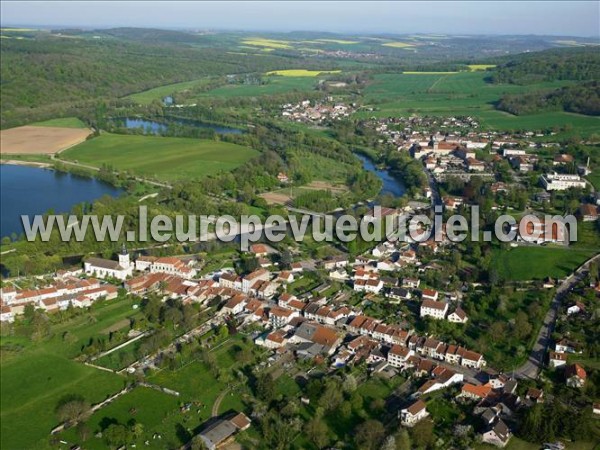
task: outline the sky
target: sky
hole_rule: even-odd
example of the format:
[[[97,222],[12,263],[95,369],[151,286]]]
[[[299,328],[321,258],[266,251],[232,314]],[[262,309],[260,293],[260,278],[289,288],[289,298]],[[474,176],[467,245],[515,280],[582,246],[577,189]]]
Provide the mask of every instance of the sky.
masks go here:
[[[386,2],[372,1],[231,1],[212,2],[174,1],[40,1],[32,2],[3,0],[0,4],[0,23],[4,26],[35,26],[101,28],[121,26],[226,30],[269,31],[326,31],[340,33],[362,33],[377,34],[386,33],[499,34],[527,34],[598,37],[600,33],[600,1],[592,1],[390,1]]]

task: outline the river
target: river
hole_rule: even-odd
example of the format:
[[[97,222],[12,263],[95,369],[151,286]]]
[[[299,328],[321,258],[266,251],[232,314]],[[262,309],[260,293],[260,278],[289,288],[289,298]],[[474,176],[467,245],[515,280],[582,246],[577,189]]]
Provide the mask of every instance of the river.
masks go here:
[[[173,123],[207,129],[211,129],[220,134],[243,134],[244,130],[237,128],[222,126],[198,121],[183,119],[166,119],[162,122],[140,118],[126,118],[122,119],[113,119],[116,123],[128,129],[143,128],[147,134],[159,134],[168,131],[169,123]]]
[[[406,191],[406,187],[400,180],[393,176],[386,169],[378,169],[370,158],[360,153],[354,153],[361,160],[364,169],[373,173],[381,180],[383,184],[380,194],[390,194],[396,197],[400,197],[404,195]]]
[[[0,236],[10,236],[13,232],[19,234],[23,233],[23,228],[20,216],[24,214],[31,216],[45,213],[51,209],[57,213],[69,212],[73,206],[82,202],[90,202],[105,195],[116,196],[120,195],[123,191],[113,186],[98,180],[36,167],[1,164],[0,169]]]

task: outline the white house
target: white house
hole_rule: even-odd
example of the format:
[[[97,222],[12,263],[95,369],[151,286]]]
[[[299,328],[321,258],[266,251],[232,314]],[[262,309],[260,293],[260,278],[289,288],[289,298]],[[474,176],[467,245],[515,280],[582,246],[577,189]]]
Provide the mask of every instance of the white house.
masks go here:
[[[426,409],[426,404],[422,400],[418,400],[408,407],[400,411],[400,420],[402,425],[411,427],[429,415]]]
[[[461,365],[465,367],[480,369],[486,365],[486,363],[482,355],[476,352],[468,350],[465,350],[462,356],[461,361]]]
[[[585,307],[581,302],[577,301],[575,304],[567,308],[567,315],[573,315],[578,314],[585,311]]]
[[[555,347],[555,351],[558,353],[580,353],[580,352],[577,347],[577,344],[567,339],[561,339],[560,341],[556,342]]]
[[[435,319],[444,319],[448,311],[448,304],[442,301],[443,302],[427,299],[421,303],[420,312],[420,318],[431,317]]]
[[[579,175],[567,174],[559,174],[555,172],[554,173],[543,175],[540,179],[544,187],[547,191],[556,190],[564,190],[572,188],[579,188],[583,189],[586,187],[586,183]]]
[[[242,290],[244,293],[248,293],[253,285],[256,281],[268,281],[270,278],[270,272],[267,270],[262,268],[257,270],[243,277],[242,282]]]
[[[391,349],[389,350],[388,355],[388,363],[394,367],[402,367],[413,354],[414,356],[414,352],[406,347],[401,345],[393,345]]]
[[[294,317],[299,317],[299,312],[295,311],[279,307],[280,306],[275,306],[270,309],[269,314],[269,321],[271,325],[275,328],[280,328],[288,324]]]
[[[172,275],[178,276],[185,279],[189,279],[196,276],[196,270],[190,267],[180,259],[173,257],[162,257],[156,259],[149,267],[151,273],[166,273]]]
[[[242,294],[238,294],[228,300],[228,301],[223,308],[223,313],[234,314],[238,314],[245,310],[244,309],[246,305],[248,300],[246,296]]]
[[[438,291],[431,289],[423,289],[422,292],[422,297],[424,300],[427,299],[437,301],[439,296],[439,295]]]
[[[566,365],[567,361],[567,356],[565,353],[551,352],[550,351],[549,358],[549,367],[551,368],[555,368],[560,367]]]
[[[7,305],[2,305],[0,311],[0,321],[3,322],[7,322],[11,323],[14,322],[14,316],[12,312],[11,307]]]
[[[402,286],[406,288],[418,288],[420,285],[420,279],[414,278],[403,278],[402,282]]]
[[[449,322],[465,324],[468,320],[468,318],[465,312],[459,307],[457,307],[455,311],[448,315],[447,319]]]
[[[500,419],[487,431],[482,434],[482,442],[497,446],[502,448],[506,446],[511,437],[510,431],[506,424]]]
[[[383,282],[379,279],[370,279],[366,280],[360,279],[354,280],[354,290],[358,292],[366,292],[378,294],[384,286]]]

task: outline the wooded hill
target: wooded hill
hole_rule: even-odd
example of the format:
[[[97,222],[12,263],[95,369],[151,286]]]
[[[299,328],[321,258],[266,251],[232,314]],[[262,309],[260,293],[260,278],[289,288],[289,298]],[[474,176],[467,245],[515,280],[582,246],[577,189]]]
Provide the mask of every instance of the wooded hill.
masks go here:
[[[552,91],[535,91],[527,94],[511,95],[504,96],[498,103],[497,108],[508,112],[512,114],[519,115],[544,111],[561,110],[583,114],[596,116],[600,115],[600,84],[596,81],[565,87]]]
[[[555,49],[532,53],[527,53],[511,57],[509,61],[498,66],[488,77],[488,81],[492,83],[505,83],[527,85],[547,81],[563,80],[586,81],[597,80],[600,75],[600,49],[596,47],[587,47],[585,48]]]

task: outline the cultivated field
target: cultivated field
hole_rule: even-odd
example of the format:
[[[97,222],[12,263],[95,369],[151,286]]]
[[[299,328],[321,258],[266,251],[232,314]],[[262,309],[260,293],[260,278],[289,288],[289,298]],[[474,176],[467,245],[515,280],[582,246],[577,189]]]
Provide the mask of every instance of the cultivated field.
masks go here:
[[[285,70],[279,70],[268,72],[267,71],[266,75],[277,75],[287,77],[315,77],[319,75],[323,75],[336,73],[340,73],[342,71],[338,70],[322,71],[317,70],[295,69],[287,69]]]
[[[231,143],[197,139],[111,134],[106,133],[98,137],[83,143],[63,153],[64,158],[99,167],[106,163],[119,170],[128,170],[140,175],[166,180],[198,178],[211,174],[234,169],[258,154],[255,150]]]
[[[264,193],[259,195],[261,197],[270,205],[275,204],[284,205],[293,199],[289,194],[289,189],[287,189],[288,195],[282,191],[276,191]]]
[[[469,66],[468,64],[469,70],[474,71],[484,71],[488,69],[488,68],[492,68],[496,67],[496,65],[490,64],[470,64]]]
[[[304,186],[296,187],[292,189],[288,187],[265,193],[259,195],[269,204],[273,204],[284,205],[293,199],[295,195],[304,191],[310,191],[317,190],[330,191],[334,194],[342,194],[348,192],[348,188],[346,185],[339,183],[333,183],[326,181],[319,181],[315,180]]]
[[[414,46],[414,44],[403,42],[388,42],[386,43],[380,44],[387,47],[398,48],[413,48]]]
[[[85,141],[91,130],[84,128],[69,128],[54,126],[33,126],[29,125],[20,127],[12,128],[0,131],[0,154],[53,154]]]

